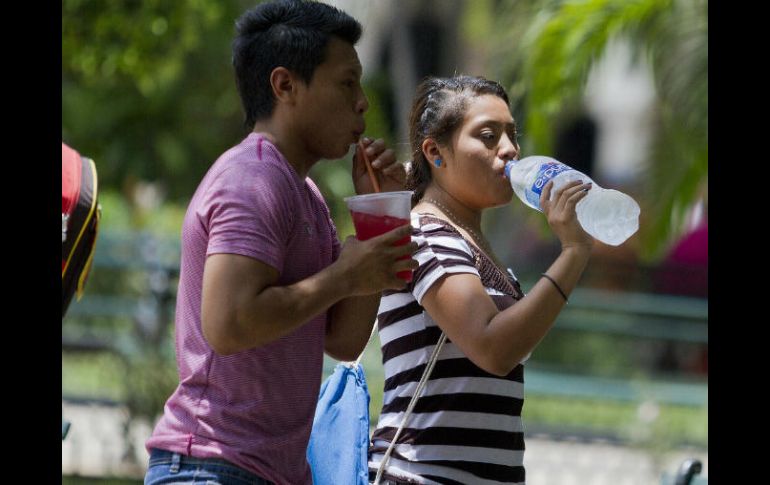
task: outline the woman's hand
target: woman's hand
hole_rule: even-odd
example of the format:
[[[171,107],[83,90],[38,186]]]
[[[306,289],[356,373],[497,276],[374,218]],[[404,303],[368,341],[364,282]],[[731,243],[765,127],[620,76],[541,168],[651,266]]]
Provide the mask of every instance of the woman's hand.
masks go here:
[[[403,164],[397,161],[394,151],[386,147],[383,139],[373,140],[365,136],[357,146],[353,158],[352,177],[356,193],[360,195],[375,192],[368,174],[361,150],[362,144],[366,152],[366,156],[372,165],[373,171],[382,192],[405,190],[406,170]]]
[[[593,187],[591,183],[585,184],[577,180],[569,182],[555,191],[552,201],[551,194],[553,186],[552,180],[546,184],[541,194],[540,205],[546,217],[549,225],[559,239],[563,249],[572,247],[591,250],[594,240],[583,228],[578,221],[575,209],[578,202],[588,195],[588,191]]]

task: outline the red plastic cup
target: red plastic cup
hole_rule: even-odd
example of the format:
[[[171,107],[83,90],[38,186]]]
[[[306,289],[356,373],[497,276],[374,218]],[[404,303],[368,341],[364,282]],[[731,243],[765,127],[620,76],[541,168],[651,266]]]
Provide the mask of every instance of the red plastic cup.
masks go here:
[[[356,238],[363,241],[387,232],[391,230],[409,223],[410,218],[412,191],[396,191],[394,192],[384,192],[354,196],[344,199],[350,210],[356,232]],[[398,277],[408,282],[412,280],[412,270],[406,270],[397,272]],[[395,246],[403,245],[410,242],[411,238],[409,235],[395,242]],[[398,259],[410,259],[409,255]]]

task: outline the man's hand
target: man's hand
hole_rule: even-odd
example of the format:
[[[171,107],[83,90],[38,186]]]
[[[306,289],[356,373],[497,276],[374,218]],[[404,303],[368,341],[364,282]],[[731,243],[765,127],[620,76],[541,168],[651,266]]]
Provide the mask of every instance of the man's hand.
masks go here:
[[[386,147],[383,139],[373,140],[367,137],[363,137],[360,144],[357,144],[352,166],[352,177],[356,193],[360,195],[375,192],[370,179],[361,150],[361,144],[365,149],[367,159],[371,162],[374,175],[377,179],[381,192],[405,190],[406,172],[405,165],[397,161],[394,151]]]
[[[398,246],[392,245],[412,232],[409,223],[388,232],[364,241],[359,241],[353,236],[348,237],[344,243],[339,257],[332,266],[338,271],[337,284],[345,287],[347,293],[353,296],[367,295],[380,292],[387,289],[403,289],[407,283],[396,275],[399,271],[413,270],[418,267],[418,262],[411,258],[399,259],[406,256],[412,256],[417,249],[417,243],[413,242]]]

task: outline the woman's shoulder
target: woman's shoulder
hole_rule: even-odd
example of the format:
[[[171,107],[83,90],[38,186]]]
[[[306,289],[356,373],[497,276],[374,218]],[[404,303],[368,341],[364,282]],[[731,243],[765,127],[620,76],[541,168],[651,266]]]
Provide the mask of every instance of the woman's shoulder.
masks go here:
[[[411,212],[412,236],[412,240],[417,242],[420,248],[430,247],[458,251],[465,253],[469,258],[474,259],[474,252],[471,246],[453,225],[448,221],[429,213],[425,213]]]
[[[451,223],[438,217],[433,214],[413,211],[411,214],[411,224],[414,232],[426,235],[440,234],[463,239],[461,235]]]

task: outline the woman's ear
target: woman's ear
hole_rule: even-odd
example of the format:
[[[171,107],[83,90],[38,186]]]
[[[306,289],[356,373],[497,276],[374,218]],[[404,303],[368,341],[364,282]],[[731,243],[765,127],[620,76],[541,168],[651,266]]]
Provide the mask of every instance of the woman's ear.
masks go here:
[[[438,144],[431,138],[426,138],[423,142],[421,148],[426,160],[431,164],[434,164],[436,159],[441,159],[441,155]]]

